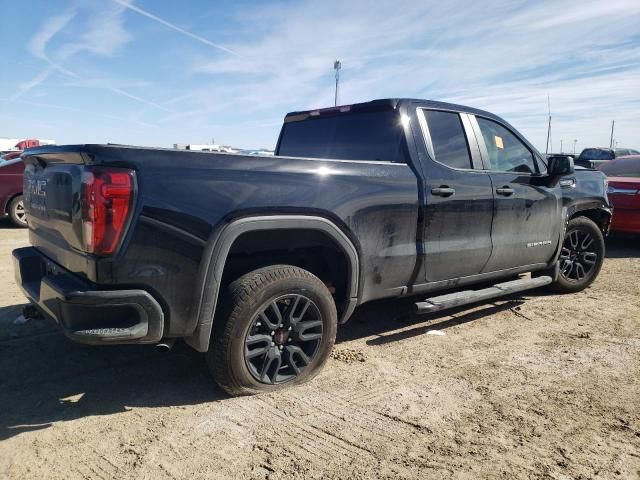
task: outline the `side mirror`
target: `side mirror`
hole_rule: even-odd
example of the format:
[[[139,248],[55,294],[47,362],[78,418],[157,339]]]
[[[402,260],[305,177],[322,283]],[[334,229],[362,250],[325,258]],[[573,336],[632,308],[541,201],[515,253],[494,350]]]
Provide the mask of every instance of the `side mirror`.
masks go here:
[[[556,155],[548,157],[548,175],[552,177],[556,177],[573,173],[574,171],[574,162],[573,158],[569,156],[559,155]]]

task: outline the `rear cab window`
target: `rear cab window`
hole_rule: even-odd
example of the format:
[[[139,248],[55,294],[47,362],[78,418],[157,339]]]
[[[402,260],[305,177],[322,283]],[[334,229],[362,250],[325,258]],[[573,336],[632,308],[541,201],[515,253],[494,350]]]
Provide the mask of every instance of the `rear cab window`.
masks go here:
[[[387,109],[383,110],[343,112],[332,111],[315,115],[303,115],[301,119],[285,120],[282,130],[278,147],[277,155],[284,156],[365,161],[384,161],[400,163],[407,163],[407,151],[402,123],[399,114],[396,110]]]

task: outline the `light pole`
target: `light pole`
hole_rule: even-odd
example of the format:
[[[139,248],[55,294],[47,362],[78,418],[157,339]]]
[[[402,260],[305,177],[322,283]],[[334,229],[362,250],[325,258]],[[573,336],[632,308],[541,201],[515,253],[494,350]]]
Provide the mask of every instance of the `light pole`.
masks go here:
[[[574,139],[573,142],[573,151],[574,157],[576,153],[576,149],[577,139]]]
[[[560,142],[560,152],[562,155],[563,151],[563,139],[561,139]]]
[[[611,131],[610,144],[610,148],[614,148],[613,147],[614,132],[615,120],[612,120]]]
[[[334,60],[335,80],[335,89],[334,102],[334,106],[337,106],[338,95],[339,81],[339,74],[341,67],[341,62],[337,59],[335,62]]]
[[[549,152],[550,143],[551,137],[551,120],[550,101],[550,97],[548,93],[548,129],[547,133],[546,150],[545,154],[546,156]]]

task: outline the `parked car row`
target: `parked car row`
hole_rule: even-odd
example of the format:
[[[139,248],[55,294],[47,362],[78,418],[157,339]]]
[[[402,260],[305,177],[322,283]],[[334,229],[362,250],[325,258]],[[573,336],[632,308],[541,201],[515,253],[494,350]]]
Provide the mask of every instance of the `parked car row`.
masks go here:
[[[15,226],[23,228],[27,227],[27,220],[23,198],[23,180],[24,164],[20,158],[24,150],[40,146],[54,144],[53,140],[25,139],[19,141],[9,150],[3,151],[0,157],[0,216],[8,216],[10,220]]]
[[[574,165],[579,169],[596,169],[601,171],[608,177],[608,197],[614,208],[614,213],[610,230],[616,232],[640,234],[640,151],[628,148],[590,147],[583,149],[579,156],[564,153],[556,154],[548,154],[547,157],[562,155],[574,158]]]
[[[617,158],[597,166],[608,178],[608,197],[614,208],[614,213],[611,227],[612,231],[631,233],[640,233],[640,155],[631,155]]]
[[[631,155],[640,155],[640,151],[628,148],[614,148],[598,147],[596,148],[587,148],[583,149],[580,155],[575,161],[575,165],[587,168],[595,168],[604,163],[619,157]]]
[[[23,199],[23,174],[25,166],[20,156],[21,152],[11,152],[0,157],[0,216],[8,215],[9,218],[15,226],[24,228],[27,227],[27,223]]]
[[[612,148],[599,147],[595,148],[585,148],[574,161],[576,166],[586,168],[595,168],[601,170],[609,179],[609,196],[615,209],[611,230],[630,233],[640,233],[640,151],[628,148]],[[23,202],[22,189],[24,165],[20,158],[22,150],[8,151],[0,156],[0,215],[8,216],[10,220],[15,226],[23,228],[27,227],[27,221]],[[254,151],[247,150],[240,153],[247,155],[273,155],[273,151],[259,150]],[[25,140],[18,145],[23,148],[30,148],[38,145],[37,141],[31,140]]]

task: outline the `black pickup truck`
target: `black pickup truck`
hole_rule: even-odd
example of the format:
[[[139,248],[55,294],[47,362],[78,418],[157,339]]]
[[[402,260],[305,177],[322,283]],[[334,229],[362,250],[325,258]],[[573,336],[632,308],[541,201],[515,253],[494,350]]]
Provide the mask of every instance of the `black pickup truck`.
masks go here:
[[[495,115],[468,107],[423,100],[393,99],[286,114],[274,158],[109,145],[48,146],[25,151],[25,198],[32,247],[14,250],[16,280],[32,303],[45,315],[54,318],[70,339],[87,344],[168,343],[178,338],[204,353],[215,380],[232,395],[274,390],[310,379],[321,369],[332,349],[338,324],[346,322],[359,304],[387,297],[417,296],[416,311],[426,313],[543,286],[567,293],[585,289],[598,275],[605,253],[604,240],[612,215],[603,174],[593,170],[574,171],[572,159],[559,156],[546,159],[511,126]]]

